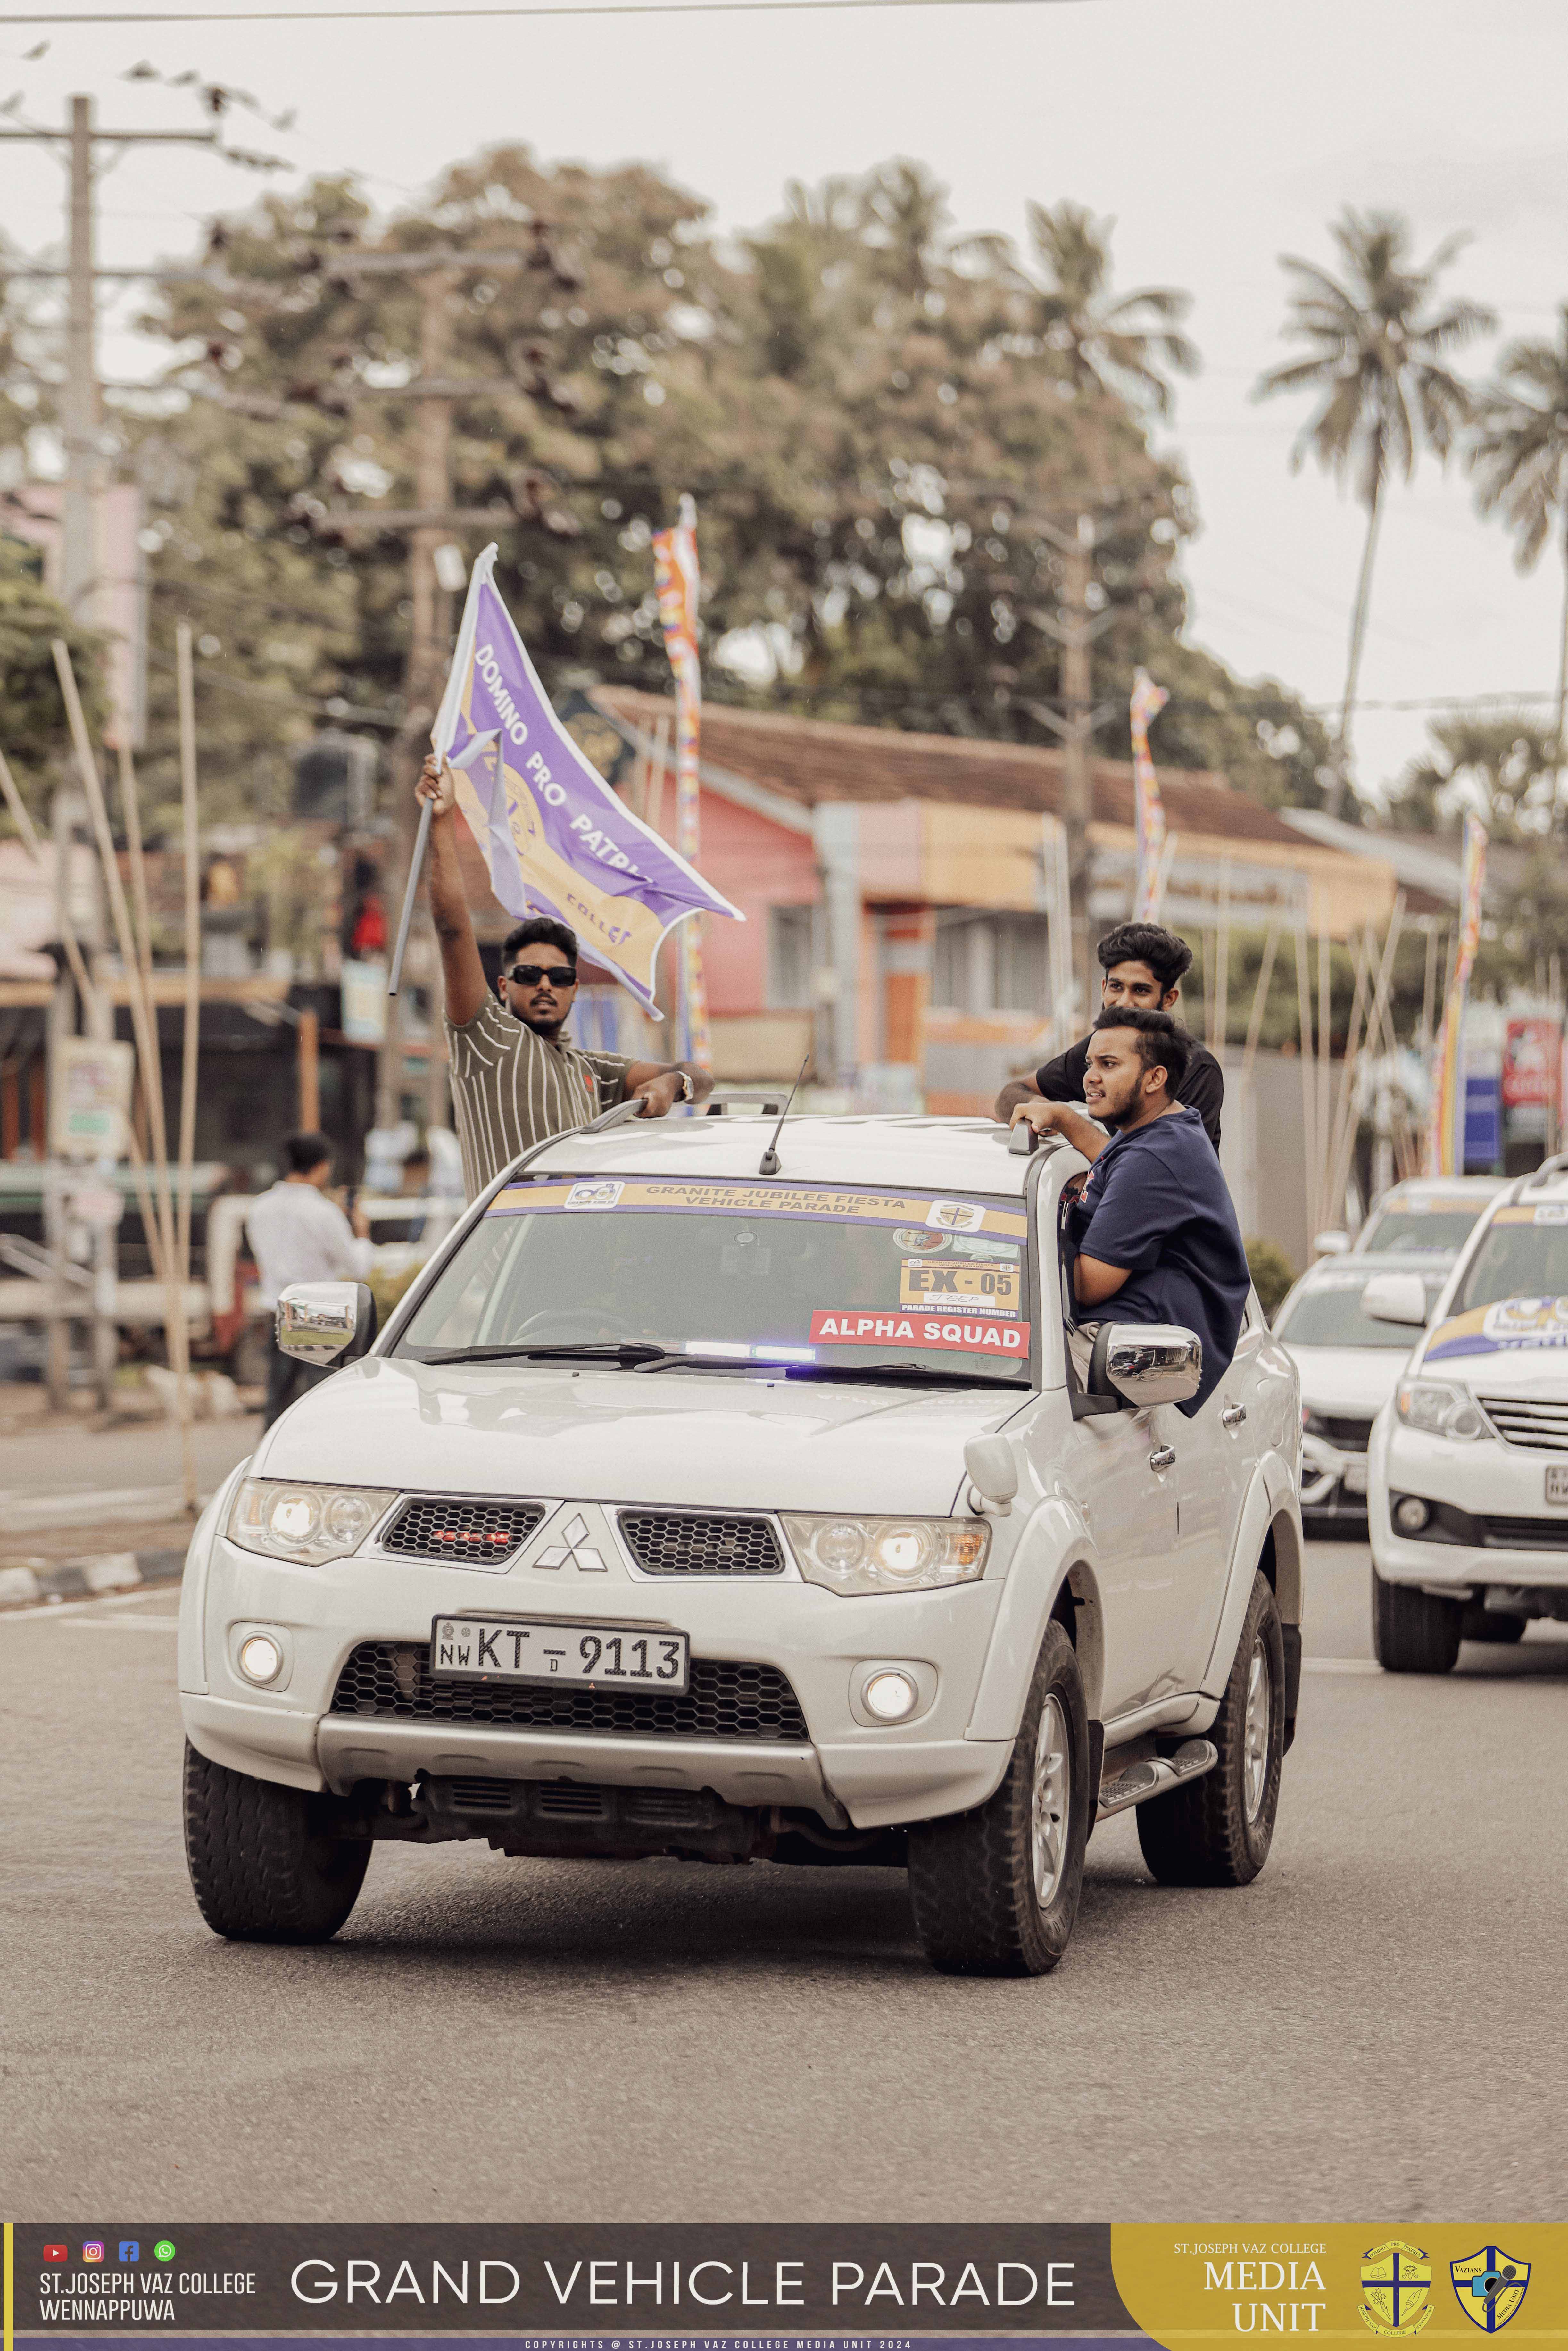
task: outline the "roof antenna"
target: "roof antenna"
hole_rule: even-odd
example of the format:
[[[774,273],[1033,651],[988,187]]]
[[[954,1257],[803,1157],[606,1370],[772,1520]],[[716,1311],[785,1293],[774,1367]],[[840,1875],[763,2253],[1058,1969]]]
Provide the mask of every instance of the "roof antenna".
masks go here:
[[[779,1136],[811,1058],[810,1050],[801,1064],[769,1141],[761,1157],[758,1173],[763,1176],[776,1176],[781,1171],[777,1148]]]

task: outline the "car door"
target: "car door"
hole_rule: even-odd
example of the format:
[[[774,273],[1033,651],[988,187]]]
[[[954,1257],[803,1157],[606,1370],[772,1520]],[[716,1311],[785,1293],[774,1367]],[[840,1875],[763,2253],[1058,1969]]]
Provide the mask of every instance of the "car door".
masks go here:
[[[1176,1488],[1168,1467],[1163,1466],[1159,1408],[1099,1414],[1071,1423],[1061,1458],[1048,1466],[1082,1511],[1095,1545],[1105,1634],[1103,1713],[1109,1720],[1174,1687],[1167,1658],[1161,1595],[1172,1576],[1177,1529]],[[1041,1314],[1055,1311],[1058,1337],[1065,1351],[1063,1272],[1058,1243],[1057,1206],[1054,1198],[1040,1207]]]
[[[1261,1397],[1257,1359],[1267,1332],[1260,1316],[1244,1326],[1234,1359],[1199,1412],[1189,1419],[1171,1406],[1160,1407],[1164,1441],[1176,1456],[1172,1473],[1178,1513],[1173,1573],[1168,1590],[1163,1594],[1169,1650],[1182,1689],[1196,1687],[1210,1655],[1224,1601],[1235,1535],[1257,1455]]]

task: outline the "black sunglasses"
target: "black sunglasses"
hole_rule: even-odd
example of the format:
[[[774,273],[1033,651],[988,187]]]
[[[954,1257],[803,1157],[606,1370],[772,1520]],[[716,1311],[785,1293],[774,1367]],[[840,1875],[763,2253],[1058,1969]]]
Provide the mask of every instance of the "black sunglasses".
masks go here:
[[[532,987],[547,981],[565,987],[577,985],[578,973],[576,965],[570,964],[544,967],[536,964],[517,964],[505,976],[513,982],[523,987]]]

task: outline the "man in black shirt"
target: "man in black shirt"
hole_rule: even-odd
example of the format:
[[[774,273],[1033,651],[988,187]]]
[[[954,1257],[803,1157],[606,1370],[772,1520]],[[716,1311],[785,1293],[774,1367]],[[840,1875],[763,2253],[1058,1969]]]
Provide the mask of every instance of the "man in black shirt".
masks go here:
[[[1103,1008],[1165,1011],[1176,1016],[1181,980],[1192,962],[1192,949],[1177,936],[1153,924],[1129,923],[1118,926],[1099,943],[1097,953],[1103,974]],[[994,1114],[999,1123],[1009,1123],[1019,1104],[1042,1097],[1050,1102],[1082,1102],[1090,1039],[1085,1037],[1041,1067],[1032,1077],[1019,1078],[1004,1086],[997,1099]],[[1218,1061],[1202,1044],[1191,1040],[1186,1069],[1174,1092],[1177,1102],[1197,1111],[1215,1152],[1218,1153],[1224,1077]]]

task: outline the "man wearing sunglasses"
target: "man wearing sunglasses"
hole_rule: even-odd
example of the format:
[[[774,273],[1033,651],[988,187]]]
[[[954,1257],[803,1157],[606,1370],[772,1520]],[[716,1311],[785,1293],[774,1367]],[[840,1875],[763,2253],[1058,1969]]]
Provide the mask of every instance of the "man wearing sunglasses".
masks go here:
[[[564,1035],[578,987],[577,941],[568,925],[545,916],[528,919],[507,934],[495,994],[486,982],[468,909],[456,849],[454,776],[431,755],[425,761],[416,795],[434,803],[428,860],[430,904],[443,963],[446,1029],[455,1113],[468,1196],[474,1197],[520,1153],[552,1135],[579,1128],[618,1102],[638,1098],[643,1117],[664,1116],[679,1101],[698,1102],[711,1091],[711,1078],[695,1064],[658,1064],[580,1050]]]

